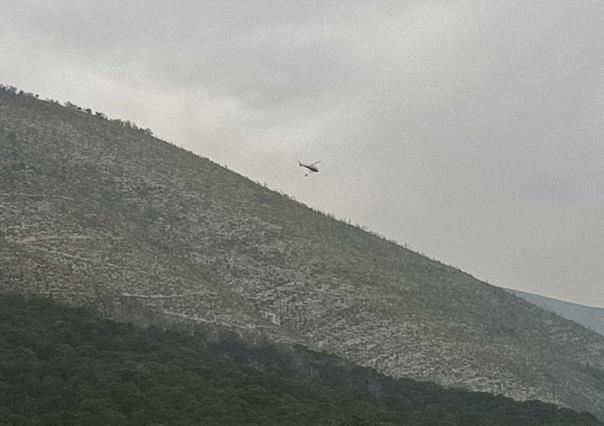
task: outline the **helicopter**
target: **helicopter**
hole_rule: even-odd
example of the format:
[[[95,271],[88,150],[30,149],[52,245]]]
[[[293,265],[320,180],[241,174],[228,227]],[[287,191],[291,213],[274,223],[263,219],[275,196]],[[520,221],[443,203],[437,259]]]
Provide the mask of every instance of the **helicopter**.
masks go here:
[[[300,161],[298,161],[300,167],[304,167],[309,171],[305,173],[305,177],[309,176],[309,173],[318,173],[319,171],[318,167],[315,166],[319,163],[320,163],[320,160],[312,163],[307,164]]]

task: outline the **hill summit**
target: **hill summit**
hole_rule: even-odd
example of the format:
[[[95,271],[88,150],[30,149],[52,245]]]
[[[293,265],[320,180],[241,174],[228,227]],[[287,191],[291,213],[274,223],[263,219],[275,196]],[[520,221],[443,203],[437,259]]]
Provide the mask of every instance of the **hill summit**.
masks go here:
[[[311,209],[198,156],[156,138],[128,122],[107,120],[103,115],[47,101],[4,88],[0,92],[0,284],[1,292],[45,295],[77,305],[91,305],[117,318],[150,322],[183,322],[199,327],[229,329],[247,338],[300,344],[337,355],[395,377],[407,377],[509,396],[519,400],[539,399],[604,416],[604,337],[462,272]]]

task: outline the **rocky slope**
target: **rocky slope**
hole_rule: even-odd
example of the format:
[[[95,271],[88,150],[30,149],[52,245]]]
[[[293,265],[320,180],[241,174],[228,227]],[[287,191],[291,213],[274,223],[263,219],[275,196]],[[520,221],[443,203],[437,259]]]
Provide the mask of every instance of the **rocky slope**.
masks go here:
[[[518,399],[541,399],[604,416],[604,337],[524,301],[502,289],[487,284],[459,270],[430,259],[306,207],[200,157],[156,139],[146,132],[85,112],[3,90],[0,96],[0,285],[3,292],[45,294],[76,304],[91,304],[125,318],[192,322],[201,327],[225,327],[245,336],[265,336],[271,340],[301,343],[311,348],[328,351],[387,374],[434,381],[441,384],[499,393]]]
[[[508,290],[512,293],[524,299],[533,304],[579,324],[592,331],[604,336],[604,308],[593,307],[559,300],[535,294],[528,293],[515,290]]]

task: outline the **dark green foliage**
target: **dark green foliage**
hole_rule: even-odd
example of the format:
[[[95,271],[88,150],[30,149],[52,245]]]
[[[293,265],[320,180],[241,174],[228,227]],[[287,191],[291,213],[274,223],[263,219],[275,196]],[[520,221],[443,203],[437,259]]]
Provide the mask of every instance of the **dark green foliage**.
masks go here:
[[[337,358],[309,351],[301,347],[250,346],[231,338],[211,338],[197,333],[192,335],[152,328],[141,330],[131,325],[101,319],[86,310],[63,307],[45,299],[28,299],[12,296],[0,296],[0,419],[6,424],[41,425],[70,424],[111,425],[126,424],[315,424],[356,426],[374,424],[441,425],[597,425],[595,417],[535,401],[520,403],[507,398],[458,390],[444,390],[432,384],[407,380],[395,380],[366,369],[352,366]]]

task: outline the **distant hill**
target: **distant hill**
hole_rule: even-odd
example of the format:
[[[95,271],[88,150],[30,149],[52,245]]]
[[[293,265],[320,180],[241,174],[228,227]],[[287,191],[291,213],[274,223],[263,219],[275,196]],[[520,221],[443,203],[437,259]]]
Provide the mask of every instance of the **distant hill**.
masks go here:
[[[510,289],[510,292],[546,310],[575,322],[599,334],[604,336],[604,308],[599,308],[563,301],[543,296]]]
[[[522,403],[484,393],[472,393],[462,390],[445,390],[432,384],[406,380],[395,380],[328,355],[315,353],[301,347],[249,346],[229,336],[164,332],[157,328],[142,329],[101,319],[87,310],[62,307],[45,300],[0,296],[0,423],[19,424],[256,424],[260,425],[355,424],[474,425],[602,425],[593,416],[535,401]]]
[[[234,331],[244,338],[304,345],[312,349],[333,353],[359,365],[372,367],[384,374],[433,381],[439,384],[501,394],[521,400],[539,399],[604,416],[604,337],[462,272],[311,209],[194,154],[157,139],[128,122],[108,120],[102,115],[46,101],[6,88],[0,91],[0,290],[5,293],[46,295],[74,305],[87,305],[113,317],[142,323],[183,323],[207,330],[222,329]]]

